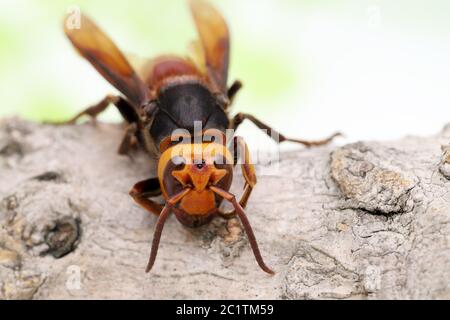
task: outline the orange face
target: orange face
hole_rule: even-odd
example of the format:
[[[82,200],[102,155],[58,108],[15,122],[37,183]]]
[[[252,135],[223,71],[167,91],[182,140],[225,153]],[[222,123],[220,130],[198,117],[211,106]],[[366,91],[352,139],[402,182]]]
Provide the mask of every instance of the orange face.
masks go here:
[[[179,207],[185,213],[192,216],[198,216],[207,215],[215,211],[221,201],[213,191],[208,188],[213,185],[229,190],[232,180],[233,158],[230,152],[223,145],[214,143],[200,143],[198,144],[178,144],[167,149],[160,158],[158,166],[158,175],[163,195],[166,199],[187,187],[193,188],[180,202]]]

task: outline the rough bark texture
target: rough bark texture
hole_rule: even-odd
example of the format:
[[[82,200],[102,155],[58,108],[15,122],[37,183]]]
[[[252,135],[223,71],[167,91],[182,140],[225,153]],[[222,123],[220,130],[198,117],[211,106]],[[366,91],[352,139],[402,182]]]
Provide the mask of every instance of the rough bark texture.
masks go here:
[[[444,146],[450,141],[450,127],[436,136],[427,138],[409,137],[393,142],[361,142],[338,148],[332,146],[302,150],[282,155],[278,175],[260,177],[247,211],[267,263],[277,271],[275,277],[268,276],[258,268],[239,223],[217,219],[201,229],[187,229],[171,217],[166,224],[156,265],[150,274],[144,273],[156,218],[134,204],[127,192],[134,183],[151,176],[155,163],[142,153],[134,153],[131,158],[115,154],[123,129],[119,126],[102,124],[59,127],[46,126],[9,118],[0,124],[0,299],[96,298],[285,298],[289,299],[346,298],[368,299],[391,298],[450,298],[450,149]],[[233,191],[239,193],[242,189],[242,177],[237,169]]]

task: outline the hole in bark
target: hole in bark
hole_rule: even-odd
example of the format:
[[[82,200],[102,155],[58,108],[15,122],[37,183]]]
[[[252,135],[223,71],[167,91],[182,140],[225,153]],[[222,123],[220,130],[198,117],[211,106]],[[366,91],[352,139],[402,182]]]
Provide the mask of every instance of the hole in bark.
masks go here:
[[[49,171],[34,177],[31,179],[34,180],[45,182],[53,181],[57,182],[61,182],[64,180],[61,174],[57,172],[51,171]]]
[[[15,155],[17,155],[21,157],[23,156],[24,152],[22,145],[16,141],[10,141],[9,143],[4,146],[0,149],[0,156],[9,157]]]
[[[68,218],[64,218],[56,222],[56,226],[46,235],[46,242],[49,248],[44,254],[50,254],[56,258],[61,258],[71,252],[75,250],[78,243],[78,241],[81,236],[81,221],[70,217]]]

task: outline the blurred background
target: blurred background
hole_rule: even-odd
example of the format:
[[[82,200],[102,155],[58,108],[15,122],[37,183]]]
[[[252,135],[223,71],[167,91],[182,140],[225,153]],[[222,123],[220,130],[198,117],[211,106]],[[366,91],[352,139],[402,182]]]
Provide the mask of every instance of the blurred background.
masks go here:
[[[233,110],[252,113],[286,134],[294,137],[315,139],[324,137],[335,131],[345,132],[348,141],[363,139],[397,139],[407,134],[426,135],[437,133],[450,119],[450,2],[446,0],[339,0],[211,0],[222,12],[228,22],[232,35],[231,80],[241,79],[246,87],[239,94]],[[77,55],[62,33],[62,18],[71,7],[78,6],[95,20],[115,41],[123,51],[146,57],[164,53],[185,54],[188,42],[197,37],[185,0],[140,0],[118,1],[94,0],[0,0],[0,117],[18,115],[34,120],[63,120],[115,90],[85,61]],[[100,119],[116,122],[121,118],[112,106]],[[259,139],[261,134],[248,123],[241,134]]]

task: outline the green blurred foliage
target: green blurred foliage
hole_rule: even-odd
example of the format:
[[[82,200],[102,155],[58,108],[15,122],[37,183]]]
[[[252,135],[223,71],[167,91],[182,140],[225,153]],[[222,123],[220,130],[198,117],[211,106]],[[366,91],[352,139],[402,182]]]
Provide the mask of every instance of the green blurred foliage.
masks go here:
[[[0,116],[17,114],[35,120],[54,120],[67,118],[95,98],[114,90],[102,83],[103,80],[83,66],[84,74],[75,66],[82,66],[81,58],[77,56],[63,35],[62,26],[63,17],[71,6],[78,6],[95,20],[117,43],[123,51],[148,57],[163,53],[173,53],[185,56],[188,43],[197,37],[185,0],[160,1],[134,0],[130,1],[80,0],[33,0],[23,0],[13,1],[5,0],[0,3],[0,93],[5,100],[0,109]],[[246,109],[267,109],[289,90],[294,90],[299,81],[299,75],[292,69],[292,64],[300,63],[284,53],[284,48],[272,45],[270,37],[257,37],[243,29],[238,19],[245,18],[243,14],[235,15],[240,6],[240,1],[213,1],[223,11],[232,32],[232,61],[230,73],[230,80],[238,78],[244,82],[245,88],[242,93]],[[98,95],[94,94],[94,89],[84,87],[83,81],[91,81],[99,84]],[[278,6],[290,6],[288,1],[283,4],[272,4]],[[118,120],[116,115],[106,119]]]
[[[303,107],[307,102],[314,86],[320,91],[324,77],[332,75],[331,71],[323,69],[329,60],[338,65],[340,60],[332,61],[335,57],[332,46],[354,45],[356,49],[358,44],[344,43],[353,37],[357,39],[363,34],[366,39],[373,36],[375,40],[383,35],[367,27],[372,8],[380,9],[385,35],[416,36],[438,37],[447,36],[450,25],[448,17],[449,2],[445,0],[434,0],[425,5],[417,0],[341,0],[211,0],[223,13],[230,27],[232,36],[232,51],[230,71],[230,80],[241,79],[245,86],[238,98],[234,109],[257,113],[264,117],[275,117]],[[66,118],[114,90],[81,58],[77,55],[61,31],[63,18],[70,6],[76,5],[93,18],[117,43],[124,51],[147,57],[163,53],[185,54],[188,43],[197,37],[185,0],[140,0],[118,1],[94,0],[0,0],[0,96],[2,100],[0,116],[17,114],[34,120],[54,120]],[[104,120],[119,120],[117,113],[108,111]],[[355,72],[349,64],[349,71]]]

